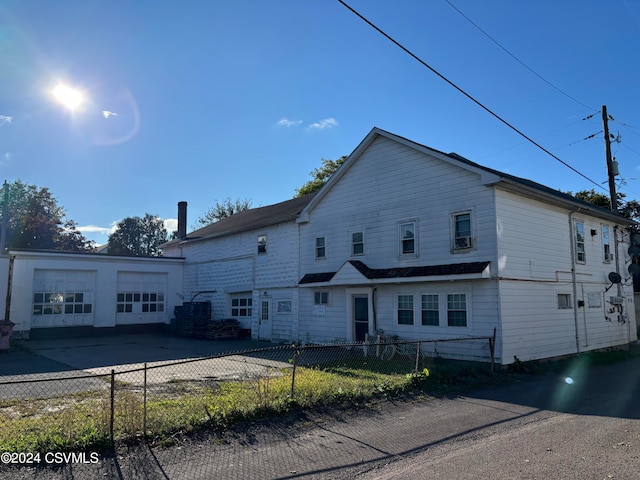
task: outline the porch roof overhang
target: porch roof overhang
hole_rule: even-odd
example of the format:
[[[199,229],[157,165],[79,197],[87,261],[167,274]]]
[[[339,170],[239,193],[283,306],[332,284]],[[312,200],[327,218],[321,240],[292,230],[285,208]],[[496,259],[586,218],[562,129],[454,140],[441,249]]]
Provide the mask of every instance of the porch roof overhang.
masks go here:
[[[461,263],[440,265],[431,265],[407,267],[374,269],[369,267],[360,261],[349,260],[342,265],[338,271],[306,274],[299,282],[300,287],[363,285],[455,281],[490,278],[490,261]]]

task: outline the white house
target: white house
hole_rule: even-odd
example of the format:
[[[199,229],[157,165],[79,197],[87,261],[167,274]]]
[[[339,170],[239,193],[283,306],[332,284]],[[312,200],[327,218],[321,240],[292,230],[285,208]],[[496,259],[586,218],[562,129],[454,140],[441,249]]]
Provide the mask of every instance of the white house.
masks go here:
[[[446,154],[374,127],[318,194],[243,212],[166,244],[165,255],[185,257],[184,278],[185,297],[200,290],[211,291],[215,317],[237,317],[253,337],[281,341],[331,342],[363,340],[366,334],[382,333],[406,339],[445,340],[492,336],[496,332],[496,360],[503,364],[562,355],[636,342],[633,289],[626,270],[629,236],[625,229],[629,222],[621,216],[533,182],[483,167],[455,154]],[[437,353],[456,358],[487,360],[489,345],[487,341],[437,343]]]
[[[118,330],[130,330],[143,326],[147,327],[167,325],[173,316],[173,308],[183,303],[182,272],[183,258],[167,258],[129,257],[94,254],[12,250],[0,263],[0,267],[8,269],[8,274],[0,276],[8,279],[6,315],[14,324],[14,335],[20,337],[36,337],[40,334],[50,336],[55,331],[65,334],[83,334],[106,333]]]

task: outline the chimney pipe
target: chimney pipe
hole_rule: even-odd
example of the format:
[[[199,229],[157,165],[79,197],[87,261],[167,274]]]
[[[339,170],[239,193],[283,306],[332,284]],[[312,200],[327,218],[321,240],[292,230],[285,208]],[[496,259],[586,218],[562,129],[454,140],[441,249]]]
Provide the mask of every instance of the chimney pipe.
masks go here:
[[[186,237],[187,219],[187,201],[182,201],[178,203],[178,224],[177,237],[180,239]]]

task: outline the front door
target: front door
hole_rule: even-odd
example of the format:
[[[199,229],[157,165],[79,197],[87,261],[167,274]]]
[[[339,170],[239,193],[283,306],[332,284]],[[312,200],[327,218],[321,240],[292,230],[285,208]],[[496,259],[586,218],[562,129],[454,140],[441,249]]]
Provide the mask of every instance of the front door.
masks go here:
[[[369,319],[368,296],[354,296],[353,301],[353,313],[355,336],[355,342],[364,342],[369,329]]]
[[[259,334],[258,336],[260,340],[271,340],[272,325],[271,316],[271,303],[270,299],[264,299],[260,299],[259,326]]]

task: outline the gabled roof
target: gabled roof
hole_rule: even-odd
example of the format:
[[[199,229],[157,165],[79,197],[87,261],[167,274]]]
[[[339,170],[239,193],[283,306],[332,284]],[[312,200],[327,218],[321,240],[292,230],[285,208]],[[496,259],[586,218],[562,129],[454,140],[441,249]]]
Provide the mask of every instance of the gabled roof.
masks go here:
[[[241,232],[249,231],[295,220],[298,215],[313,197],[315,194],[307,195],[264,207],[260,207],[241,211],[219,221],[189,233],[186,237],[173,240],[163,245],[163,247],[170,246],[186,242],[198,241],[221,237]]]
[[[618,224],[630,224],[635,223],[618,214],[532,181],[504,173],[481,165],[471,161],[455,153],[445,153],[375,127],[374,127],[342,165],[309,203],[301,213],[299,221],[303,222],[308,220],[310,213],[331,189],[377,138],[384,137],[402,144],[408,147],[439,159],[445,162],[479,174],[484,185],[498,185],[503,188],[523,195],[578,211],[586,212],[600,218],[604,218]]]
[[[427,277],[435,277],[439,281],[446,277],[450,279],[458,277],[471,278],[488,278],[490,261],[435,265],[429,265],[405,267],[383,268],[370,268],[361,261],[348,260],[337,272],[312,273],[304,275],[298,283],[302,285],[311,284],[323,284],[331,285],[337,283],[333,282],[343,272],[355,269],[361,275],[363,280],[369,282],[376,280],[380,283],[391,281],[397,282],[418,279],[422,281]],[[348,282],[354,281],[352,275]]]

